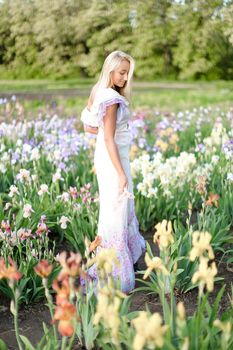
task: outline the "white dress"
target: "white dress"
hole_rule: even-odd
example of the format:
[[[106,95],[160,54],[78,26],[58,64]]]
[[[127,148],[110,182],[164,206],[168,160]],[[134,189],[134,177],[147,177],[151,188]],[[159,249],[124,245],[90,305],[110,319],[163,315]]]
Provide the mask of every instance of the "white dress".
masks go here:
[[[98,90],[90,111],[86,108],[82,111],[81,120],[86,124],[92,126],[99,126],[99,131],[97,137],[94,161],[97,176],[99,191],[99,200],[100,206],[98,226],[98,234],[102,239],[101,247],[97,248],[97,254],[100,249],[105,248],[115,248],[120,265],[120,267],[114,267],[112,275],[116,278],[120,278],[122,292],[128,292],[134,289],[135,285],[135,275],[133,266],[145,250],[145,241],[139,232],[139,226],[135,213],[133,196],[130,198],[127,196],[119,197],[119,184],[118,175],[109,155],[104,141],[103,120],[106,114],[107,107],[116,103],[118,104],[116,125],[115,140],[123,168],[128,180],[128,191],[133,194],[133,184],[130,169],[129,149],[131,140],[131,135],[128,126],[128,121],[130,116],[129,103],[126,98],[111,88],[104,88]],[[93,279],[97,279],[96,268],[94,264],[89,271],[89,276]]]

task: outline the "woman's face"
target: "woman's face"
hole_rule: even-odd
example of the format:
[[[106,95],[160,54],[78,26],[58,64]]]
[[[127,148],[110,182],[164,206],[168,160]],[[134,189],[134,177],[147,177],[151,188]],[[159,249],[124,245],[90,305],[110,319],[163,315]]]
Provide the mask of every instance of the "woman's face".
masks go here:
[[[123,88],[125,85],[128,79],[128,75],[130,67],[130,64],[128,60],[124,59],[123,59],[120,64],[118,68],[111,73],[112,75],[112,81],[113,85],[118,87]]]

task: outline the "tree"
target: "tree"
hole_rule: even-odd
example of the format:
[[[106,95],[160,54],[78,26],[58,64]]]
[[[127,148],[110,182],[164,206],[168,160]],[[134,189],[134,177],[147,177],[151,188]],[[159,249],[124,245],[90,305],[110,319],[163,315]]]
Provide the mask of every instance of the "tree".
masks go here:
[[[74,74],[78,77],[80,69],[78,62],[78,58],[80,53],[75,28],[75,22],[84,5],[84,1],[80,0],[58,0],[50,2],[49,5],[47,0],[35,0],[35,12],[33,29],[34,35],[34,39],[39,49],[37,59],[44,68],[45,75],[60,77],[70,76]]]
[[[89,75],[94,76],[98,74],[105,58],[111,51],[119,49],[130,52],[132,47],[132,28],[129,19],[129,5],[128,1],[120,0],[116,1],[106,0],[94,0],[89,3],[89,6],[80,13],[76,20],[76,37],[82,48],[82,53],[80,56],[78,61],[80,65]]]
[[[176,43],[176,38],[172,31],[172,1],[166,0],[150,0],[146,1],[136,1],[133,6],[136,11],[136,22],[133,34],[133,44],[132,53],[137,61],[137,73],[140,78],[153,79],[156,77],[166,77],[171,74],[175,73],[172,64],[172,49]]]
[[[11,46],[8,47],[7,57],[6,62],[9,62],[9,68],[14,74],[12,75],[19,77],[23,77],[25,73],[32,76],[37,72],[37,53],[38,49],[36,44],[34,40],[33,30],[34,10],[34,5],[32,1],[27,0],[23,1],[19,0],[8,0],[9,8],[9,14],[10,34]],[[27,72],[24,72],[26,68]]]
[[[230,77],[229,73],[232,74],[233,62],[233,52],[224,35],[224,23],[220,12],[225,5],[225,0],[214,0],[208,1],[196,0],[194,1],[187,1],[182,5],[176,5],[175,17],[176,21],[174,28],[177,34],[177,46],[173,48],[174,60],[174,64],[179,70],[179,77],[183,79],[186,78],[198,78],[205,77],[215,79],[221,78],[225,79]]]

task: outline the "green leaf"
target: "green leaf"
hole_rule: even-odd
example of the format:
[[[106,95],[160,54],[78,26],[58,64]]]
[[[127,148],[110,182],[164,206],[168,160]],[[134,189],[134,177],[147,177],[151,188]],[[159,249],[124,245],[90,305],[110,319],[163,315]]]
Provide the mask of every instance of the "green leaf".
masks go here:
[[[31,343],[28,338],[22,335],[20,335],[20,337],[23,343],[26,347],[25,350],[35,350],[35,349]]]
[[[212,311],[211,316],[209,322],[210,326],[212,326],[213,322],[216,318],[218,313],[219,305],[222,298],[223,294],[225,290],[225,286],[224,284],[218,293],[216,298],[212,307]]]
[[[0,341],[0,349],[3,350],[8,350],[8,349],[5,343],[1,338]]]

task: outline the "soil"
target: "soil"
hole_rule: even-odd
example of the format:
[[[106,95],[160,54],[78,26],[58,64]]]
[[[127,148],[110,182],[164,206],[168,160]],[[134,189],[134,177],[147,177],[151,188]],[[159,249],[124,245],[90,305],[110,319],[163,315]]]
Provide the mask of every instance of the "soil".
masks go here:
[[[20,333],[28,337],[32,344],[36,345],[42,337],[43,331],[43,322],[50,326],[51,318],[47,307],[45,306],[43,300],[40,303],[34,304],[27,307],[23,306],[19,312],[19,323]],[[3,339],[7,345],[9,350],[14,350],[18,349],[15,337],[13,319],[9,309],[10,305],[8,300],[0,295],[0,339]],[[218,276],[223,277],[224,280],[215,284],[214,292],[210,294],[209,299],[210,303],[213,302],[219,290],[224,283],[227,285],[222,299],[220,305],[219,313],[222,314],[227,309],[229,309],[230,303],[232,276],[232,269],[227,268],[226,263],[222,262],[220,264],[220,257],[216,256],[216,261],[218,264]],[[162,311],[158,296],[154,294],[149,295],[144,292],[134,292],[132,298],[131,311],[144,310],[148,307],[151,312],[160,312]],[[187,316],[191,316],[196,310],[198,291],[195,289],[189,292],[180,294],[181,293],[176,292],[176,302],[182,300],[185,304]],[[158,248],[153,244],[152,240],[153,234],[148,233],[143,236],[150,244],[154,255],[158,257]],[[139,270],[144,270],[145,268],[144,256],[142,256],[139,261]],[[140,286],[140,281],[136,281],[136,288]],[[78,343],[73,349],[81,349]],[[136,278],[140,278],[141,275],[136,274]]]

